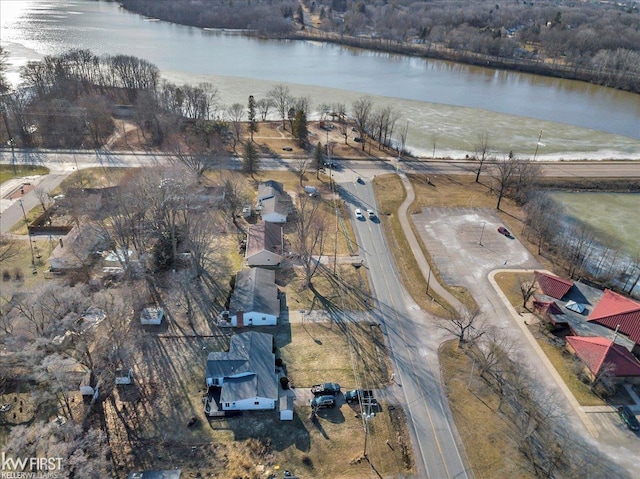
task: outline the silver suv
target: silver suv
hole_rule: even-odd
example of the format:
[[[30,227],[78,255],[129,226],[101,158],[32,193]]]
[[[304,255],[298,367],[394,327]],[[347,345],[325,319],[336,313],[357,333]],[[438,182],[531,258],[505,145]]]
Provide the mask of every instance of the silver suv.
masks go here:
[[[335,405],[335,397],[328,395],[321,396],[317,396],[310,400],[310,404],[313,409],[328,408],[333,408]]]

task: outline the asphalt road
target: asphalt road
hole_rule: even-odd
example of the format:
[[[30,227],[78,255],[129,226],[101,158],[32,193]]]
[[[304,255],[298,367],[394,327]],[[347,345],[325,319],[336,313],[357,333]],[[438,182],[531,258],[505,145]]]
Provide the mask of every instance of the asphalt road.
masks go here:
[[[368,177],[363,184],[353,181],[346,181],[338,184],[341,198],[345,201],[351,214],[360,254],[369,270],[373,295],[376,301],[372,315],[380,325],[385,335],[395,369],[394,387],[400,388],[404,398],[416,458],[417,477],[437,479],[460,478],[468,477],[456,440],[455,426],[440,381],[440,371],[436,346],[441,340],[431,341],[434,335],[433,326],[420,315],[410,314],[418,309],[401,285],[379,221],[367,218],[366,209],[370,208],[377,212],[373,190]],[[354,214],[355,208],[360,208],[365,214],[365,219],[357,220]],[[353,179],[352,175],[345,175],[348,179]]]

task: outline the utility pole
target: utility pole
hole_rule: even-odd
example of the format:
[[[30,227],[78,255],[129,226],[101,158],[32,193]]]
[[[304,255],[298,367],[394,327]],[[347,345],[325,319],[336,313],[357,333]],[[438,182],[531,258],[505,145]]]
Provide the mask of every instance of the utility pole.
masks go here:
[[[36,270],[34,253],[31,235],[32,234],[28,231],[29,242],[30,248],[31,258],[32,262],[33,274],[37,274],[37,270]],[[24,219],[25,225],[28,229],[28,222],[22,199],[19,199],[19,203],[23,213],[23,217]]]

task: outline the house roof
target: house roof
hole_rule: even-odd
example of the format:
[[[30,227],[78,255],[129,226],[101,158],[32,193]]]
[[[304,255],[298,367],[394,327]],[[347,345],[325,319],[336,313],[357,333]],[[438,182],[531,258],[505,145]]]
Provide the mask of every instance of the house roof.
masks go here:
[[[220,399],[223,403],[255,397],[263,397],[277,399],[278,395],[277,377],[275,371],[275,356],[273,352],[273,335],[256,332],[247,332],[231,336],[229,352],[216,352],[208,354],[207,367],[207,378],[224,377]]]
[[[554,300],[546,300],[535,297],[534,300],[534,307],[535,307],[545,313],[554,314],[560,315],[564,313]]]
[[[278,297],[277,286],[275,283],[275,271],[257,267],[249,269],[243,270],[237,273],[235,285],[230,302],[230,311],[235,312],[241,311],[246,312],[261,312],[275,316],[279,316],[280,310],[280,303]]]
[[[567,336],[566,339],[576,352],[577,356],[583,361],[594,375],[598,375],[604,365],[610,363],[614,368],[613,373],[616,377],[631,376],[640,376],[640,362],[624,347],[607,338],[601,337],[591,337]]]
[[[254,225],[250,226],[247,235],[246,258],[250,257],[262,251],[268,251],[280,255],[282,254],[282,246],[283,238],[282,227],[277,224],[263,221],[260,221]]]
[[[640,343],[640,303],[639,303],[607,289],[601,299],[596,305],[587,321],[598,323],[612,329],[616,329],[619,325],[619,331],[627,336],[636,343]]]
[[[274,196],[277,193],[284,194],[284,188],[283,184],[274,180],[270,180],[263,182],[259,183],[258,188],[258,201]]]
[[[573,285],[572,281],[563,279],[541,271],[534,271],[534,278],[540,287],[543,293],[557,299],[561,299],[570,290]]]

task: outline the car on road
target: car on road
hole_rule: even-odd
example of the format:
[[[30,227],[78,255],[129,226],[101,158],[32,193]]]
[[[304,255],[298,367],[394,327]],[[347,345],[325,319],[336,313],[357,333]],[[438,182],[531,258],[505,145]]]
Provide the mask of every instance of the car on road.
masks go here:
[[[345,400],[349,403],[357,401],[361,401],[361,402],[373,399],[373,391],[364,389],[355,389],[349,391],[345,393]]]
[[[371,209],[367,209],[366,211],[368,216],[370,219],[374,219],[376,215],[375,216],[375,212]]]
[[[618,413],[621,418],[630,430],[635,431],[640,431],[640,423],[636,417],[628,406],[618,406]]]
[[[504,227],[500,226],[497,230],[499,233],[507,237],[510,237],[511,235],[510,231]]]
[[[289,146],[286,146],[282,148],[285,151],[289,151],[287,152],[293,151],[293,148]]]
[[[362,220],[364,219],[364,216],[361,210],[362,209],[357,208],[356,210],[355,208],[355,215],[357,219]]]
[[[362,138],[360,137],[354,137],[354,142],[358,143],[362,142]]]
[[[337,162],[331,161],[326,161],[328,162],[324,162],[323,165],[326,168],[337,169],[339,168],[339,164]]]
[[[310,400],[310,406],[315,409],[326,408],[333,408],[335,405],[335,398],[330,395],[323,395],[315,397]]]
[[[362,177],[358,176],[356,179],[356,182],[360,184],[364,184],[364,179]]]
[[[316,396],[331,395],[335,395],[340,393],[340,385],[337,383],[326,382],[328,383],[316,384],[311,387],[311,392]]]

